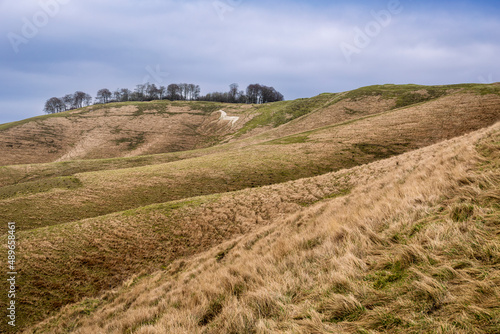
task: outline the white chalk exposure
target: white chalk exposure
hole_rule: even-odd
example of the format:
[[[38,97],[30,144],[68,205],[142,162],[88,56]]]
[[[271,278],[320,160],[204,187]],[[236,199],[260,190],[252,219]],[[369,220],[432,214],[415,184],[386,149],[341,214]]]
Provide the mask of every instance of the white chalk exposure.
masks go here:
[[[219,119],[220,120],[229,121],[231,124],[232,127],[239,119],[239,117],[233,116],[228,116],[226,112],[222,110],[219,110],[219,111],[221,115]]]

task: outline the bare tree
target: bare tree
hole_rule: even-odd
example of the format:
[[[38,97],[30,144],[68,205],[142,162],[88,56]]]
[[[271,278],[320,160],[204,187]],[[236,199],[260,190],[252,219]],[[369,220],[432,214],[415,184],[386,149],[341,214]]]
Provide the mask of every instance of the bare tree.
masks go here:
[[[89,94],[85,94],[84,98],[83,99],[83,104],[84,106],[88,106],[92,104],[92,96]]]
[[[74,98],[74,108],[82,108],[88,94],[85,93],[81,91],[76,91],[73,96]]]
[[[261,86],[261,89],[262,103],[274,102],[283,100],[283,95],[275,90],[274,87]]]
[[[160,86],[158,89],[159,98],[161,101],[164,97],[166,93],[167,89],[165,86]]]
[[[145,96],[145,92],[146,86],[145,84],[138,84],[140,85],[136,85],[136,88],[134,92],[135,98],[134,100],[140,101],[144,101]]]
[[[73,109],[74,107],[74,95],[72,94],[66,94],[62,99],[65,104],[65,109],[68,110]]]
[[[193,100],[195,100],[199,99],[201,93],[201,89],[199,85],[195,85],[193,88],[192,97]]]
[[[170,84],[167,88],[167,98],[173,101],[181,99],[180,94],[181,96],[181,90],[178,84]]]
[[[248,103],[256,103],[256,104],[260,103],[260,94],[261,86],[258,84],[252,84],[247,87],[246,93],[248,101]]]
[[[96,100],[100,103],[108,103],[112,95],[111,91],[109,89],[105,88],[101,89],[97,92]]]
[[[229,86],[230,88],[228,96],[229,100],[228,102],[234,103],[237,101],[238,97],[238,91],[239,85],[236,83],[234,83]]]
[[[64,111],[65,111],[66,107],[64,102],[61,98],[53,97],[46,101],[44,109],[44,112],[48,114],[58,113]]]
[[[129,101],[130,97],[132,93],[129,89],[125,88],[124,88],[120,90],[121,96],[121,97],[120,101],[123,102]]]
[[[186,83],[182,83],[178,84],[178,85],[180,93],[181,100],[187,100],[188,88],[188,84]]]
[[[146,93],[148,97],[149,100],[157,100],[159,95],[159,90],[156,86],[155,84],[147,84],[146,89]]]
[[[121,100],[121,93],[120,89],[118,89],[114,91],[112,97],[112,101],[116,102],[120,102]]]
[[[248,103],[254,103],[258,104],[271,102],[282,101],[284,98],[282,94],[277,91],[272,87],[267,86],[258,84],[252,84],[247,87],[247,97]]]

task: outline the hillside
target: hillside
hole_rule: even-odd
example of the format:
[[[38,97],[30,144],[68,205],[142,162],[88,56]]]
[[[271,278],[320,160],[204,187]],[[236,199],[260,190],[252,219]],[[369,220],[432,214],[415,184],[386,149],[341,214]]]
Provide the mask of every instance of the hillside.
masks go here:
[[[499,84],[486,85],[462,85],[442,86],[394,85],[372,86],[338,94],[322,94],[313,98],[279,102],[262,105],[226,104],[207,102],[174,102],[166,101],[113,103],[104,105],[96,105],[71,111],[37,117],[17,122],[0,125],[0,148],[2,152],[2,165],[42,163],[63,161],[129,157],[184,151],[213,146],[225,142],[237,142],[244,146],[243,138],[277,138],[375,114],[451,96],[472,94],[482,96],[481,100],[487,104],[495,101],[483,98],[499,93]],[[221,109],[226,111],[229,115],[239,117],[238,122],[231,124],[219,119]],[[486,110],[490,110],[491,105],[481,105]],[[479,101],[462,101],[463,105]],[[267,134],[267,136],[255,136],[259,134]]]
[[[209,231],[203,221],[215,223],[230,235],[231,228],[239,229],[236,238],[197,255],[166,263],[163,271],[133,276],[122,285],[95,298],[89,298],[65,308],[56,316],[48,319],[28,332],[123,333],[396,333],[497,333],[500,328],[499,212],[500,186],[500,124],[491,128],[382,161],[331,174],[216,198],[203,199],[194,206],[190,203],[173,209],[175,217],[195,225],[202,231]],[[239,218],[224,226],[223,210],[251,214],[254,210],[267,215],[261,227],[251,228]],[[165,205],[125,214],[158,223]],[[110,230],[118,226],[96,221],[86,221],[78,229],[89,231],[100,225]],[[283,194],[293,194],[305,201],[301,206],[283,202]],[[115,216],[109,220],[127,222],[123,229],[129,230],[130,220]],[[68,225],[60,235],[65,238],[71,235]]]
[[[19,164],[64,161],[79,159],[94,159],[132,156],[189,150],[206,146],[233,129],[224,122],[216,122],[208,131],[202,131],[203,127],[212,121],[211,114],[225,106],[245,119],[245,110],[251,106],[226,106],[214,103],[189,103],[162,101],[144,103],[116,103],[98,106],[92,106],[72,111],[38,117],[24,121],[2,125],[0,129],[0,145],[5,151],[4,164]]]
[[[485,218],[484,228],[495,232],[495,193],[500,111],[500,84],[443,86],[389,85],[365,87],[354,91],[262,105],[239,105],[193,102],[172,102],[126,103],[97,106],[0,125],[0,149],[3,157],[0,169],[0,220],[17,222],[20,244],[19,267],[20,303],[19,325],[26,329],[64,309],[33,332],[66,332],[78,327],[82,333],[134,332],[163,332],[158,326],[176,332],[174,323],[179,322],[178,332],[269,332],[308,332],[301,323],[308,323],[322,333],[321,325],[334,311],[317,306],[324,302],[355,306],[364,322],[375,317],[364,298],[382,296],[381,291],[372,292],[360,277],[373,274],[376,280],[392,267],[371,266],[369,259],[402,251],[410,238],[402,224],[419,224],[426,214],[433,221],[459,204],[463,187],[474,186],[480,198],[472,203],[474,214],[466,214],[468,219]],[[308,262],[343,254],[363,265],[348,270],[341,256],[336,260],[353,282],[342,298],[337,291],[329,302],[312,286],[312,276],[297,277],[288,292],[279,290],[286,280],[279,263],[287,263],[296,270],[309,268]],[[145,284],[166,298],[151,301],[147,295],[127,295]],[[333,268],[330,262],[324,267],[314,265],[308,275],[322,268],[326,276],[317,289],[326,289]],[[359,320],[348,316],[330,325],[352,333],[348,326],[334,324]],[[488,249],[495,265],[495,238],[480,234],[494,248]],[[359,254],[347,240],[366,245],[366,253]],[[238,119],[235,123],[220,118],[219,109]],[[378,214],[393,219],[385,225],[377,225]],[[249,273],[240,273],[240,261],[249,261]],[[384,235],[401,229],[401,240]],[[211,289],[196,279],[218,282]],[[410,261],[403,270],[407,278],[414,263]],[[259,264],[251,259],[261,259],[266,272],[258,272]],[[293,291],[293,284],[304,285],[304,291]],[[428,257],[442,258],[430,248]],[[195,292],[193,283],[205,288]],[[227,295],[228,283],[235,290]],[[498,313],[487,310],[494,320]],[[384,209],[371,210],[370,204]],[[462,199],[469,204],[472,195]],[[385,296],[387,302],[397,295]],[[110,315],[98,320],[98,314]],[[184,293],[195,299],[181,297]]]
[[[67,168],[66,162],[42,167],[50,169],[51,175],[34,177],[38,166],[6,167],[0,171],[0,179],[6,179],[18,173],[0,189],[0,219],[16,221],[25,230],[123,211],[155,203],[160,203],[192,197],[239,190],[251,187],[258,187],[308,177],[355,166],[406,152],[488,126],[499,120],[500,95],[496,94],[480,95],[469,92],[460,92],[442,96],[429,102],[385,111],[344,121],[305,132],[285,131],[296,123],[307,129],[312,114],[307,114],[292,121],[252,137],[202,150],[179,153],[152,158],[141,159],[143,165],[152,159],[161,160],[144,166],[115,169],[107,169],[108,163],[93,162],[102,169],[90,173],[76,168],[65,174],[57,170]],[[327,105],[314,112],[323,114],[330,113],[333,107]],[[130,159],[124,159],[123,164],[130,164]],[[372,100],[372,96],[356,98]],[[60,203],[72,203],[61,207]],[[266,114],[262,112],[253,119]]]

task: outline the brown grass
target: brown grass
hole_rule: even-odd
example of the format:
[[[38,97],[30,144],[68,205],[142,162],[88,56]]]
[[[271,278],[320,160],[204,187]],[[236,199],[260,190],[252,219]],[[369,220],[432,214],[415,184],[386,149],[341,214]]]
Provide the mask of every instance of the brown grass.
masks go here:
[[[100,159],[118,157],[133,157],[141,155],[175,152],[207,147],[230,141],[245,144],[241,139],[272,139],[356,119],[391,110],[395,107],[406,107],[432,101],[441,97],[458,95],[499,96],[498,84],[486,85],[468,85],[442,86],[390,85],[366,87],[338,94],[322,94],[313,98],[267,104],[263,106],[204,102],[177,102],[161,101],[116,103],[88,107],[68,112],[43,116],[7,124],[0,124],[0,150],[2,154],[1,165],[41,163],[79,159]],[[212,120],[210,115],[220,108],[241,118],[233,128]]]
[[[34,119],[0,131],[0,147],[2,151],[1,165],[25,164],[64,161],[79,159],[99,159],[183,151],[210,146],[218,142],[227,134],[238,130],[239,126],[221,129],[215,133],[208,133],[198,130],[210,117],[211,112],[205,111],[205,104],[190,104],[186,102],[175,104],[167,101],[129,104],[125,103],[113,104],[106,106],[93,106],[62,114],[58,117]],[[232,113],[246,115],[247,105],[236,108],[232,105],[228,105]]]
[[[131,275],[154,271],[163,268],[176,259],[198,253],[237,236],[253,231],[257,227],[270,224],[273,220],[327,198],[345,195],[349,190],[351,176],[344,171],[333,175],[320,176],[314,179],[303,179],[283,184],[219,195],[215,195],[154,205],[98,218],[46,228],[19,232],[20,247],[19,270],[22,274],[19,283],[25,293],[18,299],[25,306],[20,313],[20,323],[28,324],[38,319],[42,319],[65,304],[77,301],[85,296],[91,296],[118,284]],[[217,257],[221,262],[226,254],[223,249]]]
[[[342,94],[323,94],[315,98],[258,106],[223,105],[227,112],[242,117],[234,129],[218,123],[211,111],[222,108],[220,104],[154,102],[142,104],[117,104],[0,126],[0,144],[4,134],[19,135],[21,145],[42,139],[43,143],[13,150],[32,159],[67,159],[112,156],[128,157],[97,160],[75,160],[56,163],[0,167],[0,220],[17,222],[19,230],[20,295],[19,326],[30,326],[70,303],[75,303],[60,314],[61,324],[47,323],[43,331],[72,331],[75,327],[88,328],[87,316],[111,306],[113,311],[84,331],[111,332],[175,331],[186,332],[273,332],[374,331],[427,330],[428,315],[434,317],[450,302],[446,285],[477,283],[480,273],[458,276],[469,264],[456,264],[445,256],[466,255],[480,262],[471,264],[482,273],[491,271],[483,261],[496,261],[498,245],[489,237],[497,231],[476,227],[456,245],[444,238],[456,232],[440,223],[462,224],[458,231],[465,233],[463,225],[483,218],[487,227],[496,217],[496,176],[490,173],[498,167],[497,142],[481,146],[480,153],[491,161],[483,162],[472,144],[498,128],[378,163],[351,168],[407,152],[488,126],[500,120],[498,89],[490,85],[467,89],[446,87],[431,94],[420,94],[421,86],[369,87]],[[467,313],[460,326],[443,320],[443,331],[452,325],[465,330],[479,326],[472,318],[485,318],[484,324],[495,329],[496,303],[490,309],[467,301],[474,315]],[[140,284],[143,290],[150,274],[163,268],[165,272],[156,274],[171,285],[168,289],[159,281],[161,299],[150,300],[149,294],[129,296],[124,303],[115,298]],[[135,154],[155,153],[157,142],[164,152],[209,146],[198,150],[134,157]],[[91,126],[88,133],[65,133],[65,129]],[[39,148],[48,143],[56,148],[50,157]],[[471,186],[477,193],[478,200],[464,190]],[[481,285],[481,289],[496,297],[496,291]],[[231,141],[242,134],[261,133]],[[424,231],[430,239],[419,239]],[[409,312],[395,315],[400,308]],[[111,145],[117,153],[106,152]],[[120,287],[128,278],[127,288]]]
[[[27,332],[134,333],[383,333],[498,333],[500,329],[500,302],[499,194],[500,123],[492,128],[393,158],[352,169],[356,183],[350,194],[303,209],[289,217],[220,245],[205,253],[170,264],[167,269],[143,278],[131,278],[126,284],[95,299],[89,299],[65,308],[59,314]]]
[[[484,96],[472,94],[459,94],[444,97],[418,106],[368,116],[342,123],[265,142],[261,136],[244,141],[243,147],[239,147],[234,143],[226,150],[211,149],[209,154],[164,164],[125,169],[77,174],[73,175],[82,182],[83,187],[78,189],[44,193],[7,199],[0,202],[0,219],[15,220],[25,229],[35,228],[89,218],[151,204],[278,183],[305,177],[309,177],[378,160],[422,147],[490,125],[499,120],[499,96],[492,94]]]

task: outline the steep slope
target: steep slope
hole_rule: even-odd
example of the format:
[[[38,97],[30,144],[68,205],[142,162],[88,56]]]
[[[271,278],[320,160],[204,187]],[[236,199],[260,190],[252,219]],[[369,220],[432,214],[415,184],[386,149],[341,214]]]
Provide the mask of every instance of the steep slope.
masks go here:
[[[263,107],[262,114],[254,118],[241,129],[235,138],[239,138],[240,133],[245,137],[252,137],[252,135],[258,139],[264,139],[277,138],[355,119],[391,110],[420,104],[435,100],[439,98],[456,94],[471,93],[478,95],[500,94],[500,83],[486,85],[469,84],[436,86],[406,85],[383,85],[369,86],[338,94],[322,94],[313,99],[302,99],[291,101],[289,105],[277,105],[269,108]],[[255,136],[256,133],[265,133],[263,136]]]
[[[20,227],[28,229],[63,223],[153,204],[197,196],[238,190],[250,187],[255,187],[308,177],[355,166],[402,153],[476,130],[500,120],[500,96],[496,94],[480,95],[469,92],[464,92],[444,96],[426,103],[392,110],[305,132],[272,140],[263,140],[274,135],[262,134],[244,141],[245,145],[229,144],[233,146],[221,150],[209,148],[205,155],[151,166],[74,174],[67,178],[54,177],[34,182],[28,182],[0,188],[0,219],[17,221]]]
[[[2,151],[2,165],[51,162],[79,159],[91,159],[133,156],[190,150],[196,148],[209,146],[228,133],[236,131],[241,125],[230,126],[224,121],[218,122],[207,131],[202,130],[204,124],[210,120],[214,112],[223,107],[241,116],[240,124],[245,122],[246,110],[253,106],[243,105],[226,105],[214,103],[194,103],[159,101],[140,103],[117,103],[100,106],[93,106],[53,115],[37,117],[32,119],[0,126],[0,147]]]
[[[50,163],[4,166],[0,168],[0,220],[17,222],[21,246],[20,265],[23,305],[20,323],[22,327],[43,319],[65,305],[116,286],[131,276],[164,268],[174,261],[197,254],[233,238],[252,233],[266,225],[273,224],[283,216],[299,212],[318,201],[347,194],[354,188],[371,182],[373,169],[351,168],[424,147],[489,126],[500,120],[500,85],[468,85],[429,87],[385,85],[364,88],[340,94],[323,94],[313,98],[256,106],[160,102],[100,106],[0,126],[0,136],[22,134],[24,130],[50,128],[52,132],[44,137],[67,135],[58,149],[48,155],[40,154],[42,161],[69,160]],[[31,157],[42,148],[35,146],[6,151],[4,156],[18,162]],[[147,132],[148,127],[158,127],[138,140],[118,140],[138,131]],[[220,118],[219,107],[240,119],[234,124]],[[231,243],[218,251],[217,259],[222,262],[233,247]],[[183,151],[149,155],[134,155],[178,149]],[[184,140],[186,146],[173,149],[172,143]],[[177,129],[169,134],[161,128],[170,125]],[[66,122],[67,128],[56,131],[58,122]],[[100,156],[116,158],[87,159]],[[184,150],[188,147],[201,147],[194,150]],[[212,316],[201,322],[211,322]]]
[[[240,146],[260,140],[276,138],[351,120],[410,105],[429,101],[456,93],[499,94],[500,84],[485,85],[462,85],[442,86],[394,85],[372,86],[338,94],[322,94],[313,98],[273,103],[261,106],[204,102],[175,102],[165,101],[116,103],[92,106],[62,113],[37,117],[17,122],[0,125],[0,151],[2,155],[1,165],[41,163],[82,159],[99,159],[145,155],[183,151],[212,146],[224,142],[234,142]],[[230,116],[239,118],[235,124],[219,119],[218,109],[224,109]]]
[[[166,264],[165,270],[142,277],[133,277],[123,285],[96,298],[87,299],[64,308],[62,312],[26,332],[122,333],[331,333],[402,333],[497,333],[500,328],[499,249],[500,123],[490,128],[386,160],[300,182],[317,188],[326,183],[335,184],[341,180],[349,179],[350,193],[297,210],[295,214],[282,219],[274,215],[270,224],[198,255]],[[287,187],[300,181],[283,185],[285,193],[293,193]],[[265,197],[276,203],[272,196]]]

